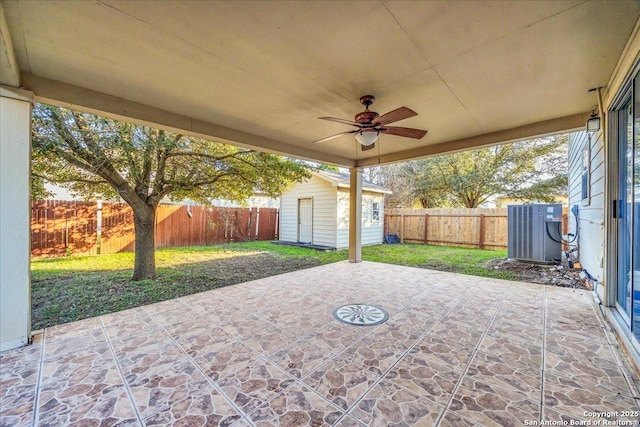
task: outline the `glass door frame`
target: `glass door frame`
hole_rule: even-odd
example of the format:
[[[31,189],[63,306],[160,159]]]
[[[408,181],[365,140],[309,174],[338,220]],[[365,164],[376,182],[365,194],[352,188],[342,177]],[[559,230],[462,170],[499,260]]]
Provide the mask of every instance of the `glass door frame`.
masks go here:
[[[624,322],[624,327],[631,329],[633,310],[633,281],[634,233],[635,229],[634,218],[634,205],[633,200],[628,204],[628,191],[631,190],[633,195],[633,161],[635,157],[634,142],[635,135],[632,131],[629,141],[628,129],[629,117],[626,110],[631,107],[631,124],[633,128],[634,103],[632,85],[630,90],[625,91],[624,96],[616,109],[610,112],[610,117],[615,119],[615,148],[617,168],[617,172],[615,176],[616,190],[613,194],[615,198],[612,202],[612,226],[615,230],[616,254],[615,273],[617,281],[613,282],[615,288],[613,303],[618,315]],[[619,303],[619,287],[623,280],[627,280],[628,292],[630,292],[631,298],[629,311]],[[622,152],[628,150],[629,143],[631,146],[631,185],[624,194],[620,193],[623,189],[622,173],[625,169],[629,170],[629,157]],[[621,256],[626,257],[629,279],[620,277]],[[629,239],[626,253],[622,254],[621,247],[625,238]],[[625,231],[631,235],[625,237],[621,232],[626,221],[630,229]]]
[[[606,285],[605,304],[609,309],[622,333],[634,349],[640,355],[640,340],[635,336],[639,331],[632,331],[633,317],[633,299],[634,285],[631,281],[631,309],[628,317],[618,305],[618,261],[620,257],[618,215],[621,184],[620,179],[621,167],[627,167],[620,164],[619,145],[619,136],[622,131],[620,115],[629,101],[634,110],[639,103],[640,99],[634,99],[634,96],[639,97],[640,91],[636,90],[634,95],[634,80],[637,76],[640,83],[640,60],[631,69],[624,83],[607,111],[605,134],[605,156],[605,175],[607,179],[604,204],[604,215],[606,235],[605,271]],[[635,220],[637,215],[632,213],[631,221],[632,227],[632,233],[628,256],[630,265],[631,276],[633,278],[634,256],[640,257],[640,247],[637,254],[633,253],[634,228],[640,226]],[[640,137],[634,121],[633,126],[633,142],[635,149],[636,138]],[[634,120],[640,111],[634,111]],[[636,151],[635,156],[640,156]],[[632,205],[635,205],[635,197]]]

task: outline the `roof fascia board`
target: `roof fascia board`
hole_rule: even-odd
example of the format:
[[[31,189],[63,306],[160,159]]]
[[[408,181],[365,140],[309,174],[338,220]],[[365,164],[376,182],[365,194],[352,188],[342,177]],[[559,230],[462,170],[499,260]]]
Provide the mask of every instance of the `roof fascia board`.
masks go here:
[[[369,187],[365,184],[363,182],[363,192],[379,193],[388,194],[392,194],[392,191],[387,189],[381,188],[375,188]],[[338,183],[336,186],[340,189],[344,189],[346,190],[350,189],[350,185],[348,184],[342,183]]]
[[[333,179],[319,172],[313,171],[311,171],[311,174],[330,183],[333,187],[339,186],[339,182],[338,182]]]
[[[22,84],[34,93],[35,101],[145,125],[200,138],[212,140],[270,153],[290,156],[316,162],[321,162],[343,167],[352,167],[355,161],[345,158],[333,156],[303,147],[296,146],[234,129],[218,125],[103,93],[30,74],[22,73]]]
[[[318,171],[318,172],[311,171],[311,174],[326,181],[330,183],[332,187],[343,188],[349,189],[350,187],[349,182],[338,181]],[[392,191],[382,187],[378,188],[374,188],[369,186],[363,181],[362,186],[363,190],[370,191],[374,193],[381,193],[392,194]]]
[[[496,145],[524,140],[536,137],[541,137],[584,129],[585,124],[591,113],[582,113],[530,124],[518,127],[445,142],[375,157],[368,158],[358,161],[358,167],[366,167],[400,162],[415,159]]]
[[[368,188],[363,185],[363,194],[373,194],[377,195],[384,194],[392,194],[394,193],[390,190],[386,189],[378,189]],[[344,192],[348,192],[349,188],[349,186],[341,185],[339,187],[338,185],[338,190]]]
[[[348,189],[350,188],[350,184],[345,182],[337,181],[334,179],[319,172],[312,171],[311,174],[320,178],[330,183],[334,187]],[[381,193],[392,194],[392,191],[382,188],[377,188],[367,187],[367,184],[363,182],[363,190],[364,190],[376,193]]]

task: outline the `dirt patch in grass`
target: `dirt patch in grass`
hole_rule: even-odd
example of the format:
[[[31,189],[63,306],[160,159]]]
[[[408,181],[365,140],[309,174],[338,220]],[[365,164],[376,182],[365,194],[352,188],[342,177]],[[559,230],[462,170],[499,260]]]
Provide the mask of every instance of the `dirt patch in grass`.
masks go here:
[[[48,277],[38,278],[36,274],[32,282],[32,322],[34,330],[55,325],[122,310],[240,283],[320,265],[322,261],[309,257],[285,257],[270,253],[259,253],[246,256],[238,256],[206,261],[202,260],[177,266],[158,268],[158,279],[130,282],[131,270],[66,273],[54,278]]]
[[[515,276],[517,280],[547,285],[592,290],[590,283],[585,278],[581,277],[579,269],[567,269],[561,266],[538,264],[522,262],[510,259],[494,259],[485,263],[486,268],[490,270],[509,272]]]
[[[162,301],[196,293],[347,259],[347,251],[322,252],[301,248],[272,245],[268,242],[249,242],[210,246],[160,249],[156,251],[158,278],[131,283],[133,253],[126,253],[92,256],[77,256],[32,262],[32,323],[35,330],[55,325]],[[381,262],[509,280],[516,280],[560,286],[584,288],[585,284],[576,271],[556,271],[553,267],[505,261],[506,251],[486,251],[475,249],[405,244],[371,246],[363,248],[363,258],[368,261]]]

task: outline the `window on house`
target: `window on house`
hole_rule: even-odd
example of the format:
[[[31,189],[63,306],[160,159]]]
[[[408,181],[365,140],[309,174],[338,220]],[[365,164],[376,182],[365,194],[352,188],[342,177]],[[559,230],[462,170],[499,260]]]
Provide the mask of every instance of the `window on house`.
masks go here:
[[[381,203],[373,201],[375,202],[372,202],[372,222],[377,223],[381,222],[380,221],[380,204]]]
[[[581,177],[582,197],[582,205],[590,205],[590,170],[591,156],[590,147],[591,143],[589,135],[587,146],[583,149],[582,156],[582,173]]]

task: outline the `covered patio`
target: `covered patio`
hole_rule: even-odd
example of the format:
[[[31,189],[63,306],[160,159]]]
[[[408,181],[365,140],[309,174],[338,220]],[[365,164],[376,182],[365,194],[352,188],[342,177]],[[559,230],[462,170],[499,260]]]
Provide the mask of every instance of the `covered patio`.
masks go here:
[[[590,197],[599,202],[584,210],[604,240],[593,255],[601,306],[595,305],[593,293],[361,262],[362,170],[367,167],[583,129],[590,115],[602,118],[602,128],[588,139],[608,145],[618,94],[632,91],[627,85],[640,71],[640,4],[636,1],[479,1],[475,2],[397,1],[279,1],[157,2],[102,0],[89,2],[2,0],[0,8],[0,425],[398,425],[534,425],[556,421],[637,420],[636,374],[629,373],[599,306],[615,325],[616,255],[619,251],[609,225],[618,223],[610,204],[616,199],[617,166],[603,150],[593,152],[593,162],[606,170]],[[45,330],[31,345],[29,218],[31,134],[31,107],[37,101],[143,124],[191,136],[342,167],[350,170],[349,263],[338,263],[248,283]],[[352,129],[344,124],[363,109],[357,100],[364,95],[376,96],[375,110],[383,114],[404,107],[416,111],[397,125],[429,131],[421,140],[382,134],[373,149],[363,150],[350,133],[315,145],[314,141]],[[388,311],[388,321],[375,326],[351,326],[334,319],[333,309],[348,303],[373,303]],[[616,335],[640,367],[639,347],[626,320]]]
[[[637,425],[638,402],[637,378],[626,367],[610,330],[603,322],[590,292],[368,262],[357,263],[341,262],[272,277],[47,329],[39,335],[33,345],[1,353],[0,424],[8,426],[55,425],[145,425],[322,426],[402,425],[441,426],[541,425],[541,421],[575,423],[606,419],[619,421],[618,425]],[[340,323],[332,314],[335,308],[350,303],[369,303],[383,308],[389,314],[388,321],[371,327]]]

